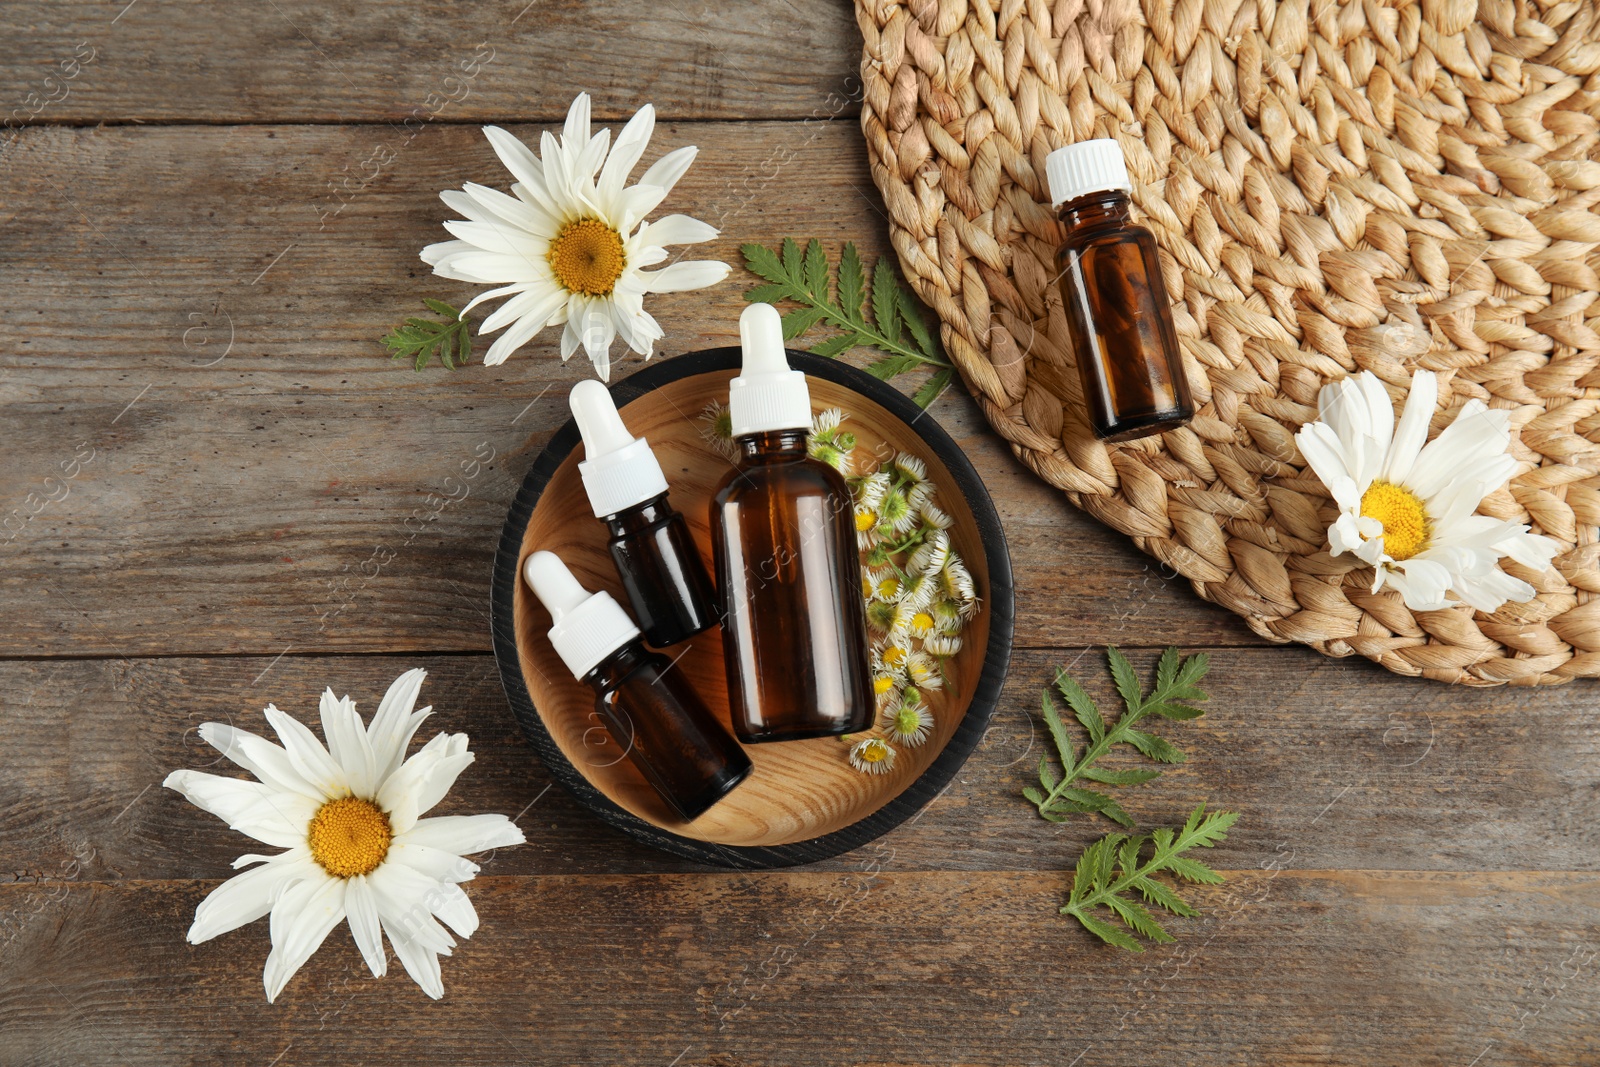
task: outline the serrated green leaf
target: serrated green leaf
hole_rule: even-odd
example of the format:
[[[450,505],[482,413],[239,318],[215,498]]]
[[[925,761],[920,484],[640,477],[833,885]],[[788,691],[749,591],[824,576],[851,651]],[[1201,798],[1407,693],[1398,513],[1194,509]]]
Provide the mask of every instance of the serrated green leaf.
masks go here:
[[[1139,854],[1147,838],[1139,836],[1131,836],[1119,847],[1118,864],[1120,872],[1125,875],[1135,875],[1139,866]]]
[[[1064,913],[1070,914],[1080,922],[1088,931],[1109,944],[1129,951],[1138,952],[1144,951],[1143,946],[1128,934],[1112,925],[1084,912],[1069,907],[1062,909]]]
[[[1043,805],[1046,800],[1045,794],[1038,789],[1032,786],[1025,786],[1022,791],[1024,796],[1036,805]]]
[[[1133,880],[1132,887],[1136,889],[1150,902],[1182,917],[1196,917],[1200,913],[1180,898],[1164,884],[1150,877],[1141,877]]]
[[[837,274],[838,303],[841,309],[852,322],[862,326],[866,325],[863,315],[863,305],[865,297],[865,276],[855,244],[847,242],[842,249]]]
[[[939,397],[950,384],[954,377],[954,370],[950,368],[944,368],[935,372],[913,395],[913,402],[922,408],[926,409]]]
[[[1063,723],[1047,689],[1041,693],[1041,714],[1062,763],[1064,772],[1070,775],[1077,759],[1076,747],[1067,734]]]
[[[1170,943],[1176,940],[1162,928],[1158,921],[1140,904],[1130,898],[1113,896],[1107,898],[1107,905],[1114,912],[1134,931],[1147,939],[1160,943]]]
[[[1156,687],[1156,692],[1166,692],[1172,685],[1176,677],[1181,660],[1181,656],[1176,647],[1170,646],[1164,650],[1159,660],[1157,668]]]
[[[906,289],[898,285],[894,288],[898,311],[917,347],[924,355],[932,356],[935,352],[934,344],[929,332],[920,306]]]
[[[1092,741],[1099,742],[1105,735],[1105,723],[1095,703],[1079,682],[1062,668],[1058,668],[1054,681],[1054,685],[1073,710],[1076,717],[1091,737]]]
[[[461,319],[461,312],[446,302],[432,298],[424,298],[423,303],[431,310],[440,315],[445,316],[452,321]]]
[[[790,276],[784,267],[777,254],[759,243],[748,243],[741,245],[741,252],[745,259],[747,268],[753,273],[772,283],[782,284],[786,286],[792,284]]]
[[[1163,763],[1175,764],[1184,762],[1187,758],[1181,751],[1163,739],[1144,732],[1132,729],[1122,730],[1123,738],[1147,757]]]
[[[1130,712],[1139,710],[1143,702],[1141,691],[1136,672],[1124,655],[1114,646],[1107,646],[1107,657],[1116,687]]]
[[[888,380],[917,366],[917,361],[912,357],[901,355],[890,355],[869,365],[866,369],[870,374],[883,380]]]
[[[1221,875],[1201,862],[1181,857],[1175,856],[1168,859],[1166,869],[1189,881],[1208,884],[1219,884],[1225,880]]]
[[[781,262],[786,279],[797,285],[803,285],[803,255],[799,246],[793,238],[785,237],[781,244]]]
[[[794,287],[785,283],[770,283],[757,286],[747,291],[744,295],[747,303],[769,303],[776,304],[782,300],[789,299],[794,295]]]
[[[785,341],[793,340],[818,323],[825,315],[824,311],[814,308],[802,308],[787,313],[782,316],[782,328]]]
[[[1041,784],[1047,792],[1054,790],[1060,782],[1059,776],[1051,765],[1048,756],[1041,756],[1039,763],[1039,775]],[[1043,803],[1042,799],[1034,803]]]
[[[808,293],[818,301],[825,302],[829,299],[828,284],[828,263],[819,240],[813,238],[808,243],[805,250],[803,262],[803,282]]]
[[[1103,784],[1121,786],[1142,784],[1161,776],[1162,771],[1153,769],[1139,770],[1112,770],[1096,767],[1088,767],[1083,770],[1080,776]]]
[[[1204,711],[1183,704],[1164,702],[1146,704],[1146,712],[1173,720],[1188,720],[1202,716]]]
[[[835,358],[845,351],[863,342],[858,334],[852,333],[844,333],[818,343],[809,350],[811,353],[828,358]]]
[[[901,334],[898,304],[896,294],[897,285],[892,269],[884,258],[880,258],[875,265],[872,277],[871,294],[874,320],[878,333],[890,342],[898,342]]]

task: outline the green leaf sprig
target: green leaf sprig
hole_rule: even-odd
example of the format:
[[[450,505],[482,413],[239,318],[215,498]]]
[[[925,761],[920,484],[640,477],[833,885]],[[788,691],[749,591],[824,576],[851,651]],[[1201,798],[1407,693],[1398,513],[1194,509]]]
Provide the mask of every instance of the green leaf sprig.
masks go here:
[[[1063,668],[1057,668],[1054,685],[1088,735],[1089,744],[1081,751],[1068,734],[1047,687],[1042,694],[1042,715],[1053,740],[1060,766],[1059,774],[1047,754],[1041,757],[1038,769],[1040,787],[1026,786],[1022,792],[1045,820],[1063,823],[1071,814],[1097,812],[1129,829],[1136,825],[1114,798],[1079,786],[1080,779],[1108,785],[1132,785],[1149,781],[1161,775],[1160,769],[1110,770],[1094,765],[1116,744],[1128,744],[1156,762],[1171,764],[1182,763],[1187,757],[1168,741],[1134,727],[1149,714],[1176,720],[1199,718],[1204,712],[1190,705],[1209,699],[1197,686],[1210,666],[1205,653],[1183,658],[1176,648],[1168,647],[1159,661],[1154,687],[1148,695],[1143,694],[1135,669],[1114,645],[1106,653],[1117,689],[1127,708],[1115,723],[1108,724],[1082,685]]]
[[[424,298],[423,303],[432,311],[448,320],[444,322],[412,316],[381,340],[391,351],[391,358],[405,358],[414,360],[414,370],[421,372],[435,353],[448,370],[467,363],[470,357],[472,345],[469,323],[454,307],[440,300]]]
[[[853,242],[844,244],[831,286],[829,262],[818,239],[809,239],[803,252],[794,238],[785,238],[777,252],[755,242],[740,246],[749,270],[767,282],[746,292],[747,302],[777,303],[787,300],[803,305],[783,315],[784,340],[793,340],[821,323],[842,331],[814,345],[809,351],[831,359],[860,344],[874,347],[887,354],[865,369],[885,382],[915,368],[930,367],[935,373],[916,390],[912,400],[925,409],[952,382],[954,369],[923,317],[922,311],[908,290],[900,284],[886,258],[879,258],[873,267],[869,297],[864,268]]]
[[[1206,865],[1181,854],[1197,847],[1210,847],[1222,840],[1239,815],[1231,812],[1206,813],[1204,803],[1194,810],[1181,830],[1163,828],[1146,835],[1109,834],[1088,847],[1078,861],[1068,902],[1060,911],[1077,919],[1090,932],[1109,944],[1131,951],[1143,951],[1143,946],[1129,931],[1154,942],[1165,943],[1176,940],[1131,893],[1136,891],[1145,901],[1185,918],[1200,914],[1165,884],[1151,877],[1162,871],[1192,883],[1221,884],[1225,878]],[[1090,913],[1103,906],[1129,929],[1123,929],[1108,918]],[[1149,858],[1141,862],[1140,854],[1147,843],[1155,845]]]

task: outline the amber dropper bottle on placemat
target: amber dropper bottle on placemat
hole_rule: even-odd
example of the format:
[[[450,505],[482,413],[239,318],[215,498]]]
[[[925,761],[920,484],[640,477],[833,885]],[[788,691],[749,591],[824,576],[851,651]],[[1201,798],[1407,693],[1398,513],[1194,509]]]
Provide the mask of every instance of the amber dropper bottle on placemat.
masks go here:
[[[852,498],[840,472],[808,456],[811,404],[804,373],[788,368],[779,313],[768,303],[747,306],[740,321],[743,358],[741,374],[730,382],[729,404],[732,435],[740,452],[739,467],[728,475],[714,497],[711,514],[716,578],[723,609],[723,638],[732,726],[744,743],[792,740],[857,732],[870,726],[874,709]]]
[[[1094,434],[1109,441],[1129,440],[1173,429],[1189,421],[1194,413],[1153,233],[1131,220],[1131,184],[1120,147],[1113,139],[1097,139],[1059,148],[1047,157],[1046,166],[1052,201],[1067,232],[1056,258],[1065,312]]]

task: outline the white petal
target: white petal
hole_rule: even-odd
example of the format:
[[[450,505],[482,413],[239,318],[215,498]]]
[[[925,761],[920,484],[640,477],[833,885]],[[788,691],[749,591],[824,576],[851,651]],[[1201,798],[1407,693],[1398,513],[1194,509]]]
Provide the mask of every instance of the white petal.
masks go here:
[[[642,245],[653,246],[698,243],[713,239],[720,233],[715,227],[685,214],[671,214],[663,217],[642,227],[633,238]]]
[[[484,132],[497,156],[528,193],[527,199],[538,201],[548,199],[544,168],[539,158],[530,148],[507,131],[498,127],[489,126],[484,128]]]
[[[548,239],[552,238],[559,232],[560,220],[543,205],[508,195],[490,187],[470,182],[464,184],[464,192],[486,214],[504,221],[531,234]]]
[[[526,258],[537,239],[523,231],[501,224],[474,221],[446,220],[443,225],[454,236],[482,250],[522,258]]]
[[[533,304],[528,312],[523,315],[493,343],[484,358],[485,365],[498,365],[546,326],[553,311],[565,303],[565,294],[559,291],[545,294],[543,300]]]
[[[292,886],[279,897],[272,908],[270,924],[273,948],[266,961],[263,977],[268,1002],[272,1002],[288,981],[319,947],[334,927],[345,917],[343,881],[324,875],[321,880],[308,879]]]
[[[1437,404],[1438,380],[1431,371],[1417,370],[1414,374],[1404,408],[1380,476],[1388,481],[1398,484],[1406,479],[1427,438],[1432,416]]]
[[[258,782],[226,778],[204,772],[184,769],[175,771],[168,775],[162,785],[181,793],[192,803],[224,820],[231,828],[275,847],[293,848],[305,844],[307,827],[320,802],[298,793],[282,793]]]
[[[432,907],[433,913],[461,938],[470,938],[479,926],[479,919],[469,898],[459,885],[451,883],[441,883],[439,897]]]
[[[198,944],[252,922],[269,913],[279,894],[298,881],[319,876],[321,872],[304,847],[265,858],[265,864],[229,879],[210,893],[197,907],[193,923],[185,937],[190,944]]]
[[[538,323],[533,332],[547,323],[550,315],[558,306],[564,304],[566,295],[558,286],[536,284],[505,303],[485,319],[478,332],[480,336],[493,332],[514,321],[525,318],[535,318]]]
[[[578,182],[591,183],[602,162],[605,158],[610,142],[611,133],[608,127],[588,139],[586,144],[576,153],[569,151],[568,156],[571,161],[571,171],[575,186]]]
[[[1496,611],[1507,601],[1522,603],[1534,598],[1536,591],[1533,586],[1498,569],[1494,569],[1479,577],[1457,579],[1453,586],[1458,595],[1474,609],[1488,613]]]
[[[454,883],[468,881],[475,877],[480,869],[478,865],[453,852],[407,841],[400,839],[391,845],[386,861],[401,863],[438,882]]]
[[[524,292],[532,283],[522,282],[484,291],[473,298],[461,312],[462,317],[482,303],[504,296]],[[480,326],[479,334],[484,332]]]
[[[264,712],[284,746],[291,764],[300,775],[330,798],[347,794],[349,790],[348,778],[310,729],[269,703]]]
[[[1341,508],[1351,511],[1357,510],[1366,487],[1355,482],[1336,433],[1325,423],[1316,422],[1305,425],[1295,436],[1296,443],[1311,469],[1330,491]]]
[[[580,336],[586,352],[602,381],[609,381],[609,349],[615,337],[615,324],[609,312],[609,302],[601,300],[591,300],[586,308],[580,327]]]
[[[685,146],[667,153],[649,167],[639,180],[639,185],[657,187],[662,198],[673,188],[696,158],[698,150],[695,146]]]
[[[413,709],[426,673],[425,669],[415,668],[402,674],[392,682],[381,701],[368,730],[369,739],[374,751],[380,784],[399,767],[405,756],[406,749],[417,728],[431,711],[431,705],[414,713]]]
[[[405,970],[430,998],[437,1000],[443,997],[442,975],[436,953],[422,946],[401,928],[384,917],[382,926]]]
[[[472,753],[466,750],[467,739],[465,734],[448,735],[441,733],[411,757],[393,774],[381,784],[375,799],[378,805],[389,815],[394,834],[403,834],[411,829],[419,816],[426,813],[446,794],[460,772],[474,760]]]
[[[1361,535],[1359,519],[1347,512],[1341,514],[1333,526],[1329,527],[1328,534],[1332,555],[1338,555],[1359,549],[1365,539]]]
[[[566,307],[567,317],[561,343],[561,357],[564,363],[581,345],[580,328],[588,303],[587,299],[578,294],[573,294],[569,299]]]
[[[1394,564],[1395,572],[1388,576],[1389,583],[1401,592],[1406,606],[1413,611],[1439,610],[1448,606],[1446,594],[1451,584],[1451,573],[1440,563],[1420,557],[1414,558]]]
[[[375,896],[363,874],[347,879],[345,889],[345,908],[353,938],[374,976],[382,977],[387,971],[387,957],[383,945],[380,920]]]
[[[448,261],[435,265],[435,274],[477,284],[504,284],[533,282],[548,276],[549,264],[538,254],[512,254],[479,250],[468,244],[469,251],[452,253]]]
[[[1381,381],[1369,372],[1364,372],[1358,376],[1357,384],[1365,398],[1369,420],[1369,434],[1376,446],[1365,460],[1365,464],[1360,480],[1369,482],[1380,475],[1386,455],[1391,448],[1395,425],[1392,403]]]
[[[1550,566],[1555,557],[1561,553],[1565,547],[1562,542],[1545,536],[1530,534],[1526,526],[1519,526],[1518,532],[1496,543],[1494,547],[1503,554],[1509,556],[1518,563],[1529,568],[1542,571]]]
[[[729,265],[720,261],[682,261],[652,272],[639,272],[645,283],[645,291],[656,293],[691,291],[712,285],[724,279],[730,271]]]
[[[1428,499],[1459,473],[1474,473],[1479,464],[1505,453],[1509,445],[1508,412],[1488,410],[1480,400],[1467,401],[1452,423],[1432,442],[1424,447],[1403,484],[1424,499]]]
[[[320,709],[323,730],[331,757],[344,771],[351,791],[359,796],[370,796],[376,785],[376,761],[364,726],[348,696],[341,699],[335,697],[330,687],[322,695]]]
[[[267,739],[253,733],[220,723],[204,723],[199,729],[200,736],[234,763],[253,774],[262,782],[280,792],[296,792],[315,799],[323,799],[322,793],[295,770],[283,748]]]
[[[447,816],[419,819],[408,833],[396,836],[396,841],[425,846],[462,855],[525,843],[524,832],[502,814],[481,814],[469,816]]]
[[[591,120],[591,101],[587,92],[580,92],[569,107],[563,129],[563,145],[568,152],[576,152],[587,146],[590,140]]]
[[[652,105],[647,103],[634,114],[623,128],[600,174],[597,190],[601,208],[609,214],[615,211],[617,198],[642,155],[652,135],[655,122],[655,111]]]

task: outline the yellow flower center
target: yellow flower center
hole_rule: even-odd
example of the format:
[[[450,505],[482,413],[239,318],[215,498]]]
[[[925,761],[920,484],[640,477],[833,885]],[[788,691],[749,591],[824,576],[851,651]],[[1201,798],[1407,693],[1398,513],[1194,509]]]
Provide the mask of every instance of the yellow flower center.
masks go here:
[[[872,529],[878,522],[876,513],[870,510],[865,510],[856,512],[855,521],[857,532],[865,532]]]
[[[934,624],[934,620],[932,616],[925,612],[918,612],[912,617],[911,624],[911,628],[915,630],[927,630],[932,628]]]
[[[881,675],[874,679],[873,687],[876,695],[884,695],[891,691],[894,687],[894,680],[891,676],[885,675]]]
[[[856,755],[864,763],[875,763],[880,762],[887,758],[889,753],[888,746],[879,740],[873,739],[864,744]]]
[[[900,589],[900,583],[898,579],[892,577],[884,579],[880,582],[877,588],[878,595],[887,598],[893,597],[899,593]]]
[[[551,243],[547,256],[557,280],[569,291],[594,296],[609,295],[625,267],[626,261],[623,243],[619,233],[598,219],[586,218],[566,224]]]
[[[324,803],[314,815],[308,828],[308,842],[313,858],[331,875],[344,878],[371,873],[384,861],[392,840],[392,829],[388,816],[370,800],[354,797],[345,797]]]
[[[906,650],[899,646],[890,646],[883,654],[882,658],[884,663],[892,667],[898,666],[905,661],[906,654]]]
[[[1374,481],[1361,498],[1361,515],[1377,520],[1383,525],[1384,551],[1396,560],[1401,561],[1411,558],[1425,547],[1432,530],[1423,501],[1410,491],[1398,485],[1384,481]]]

